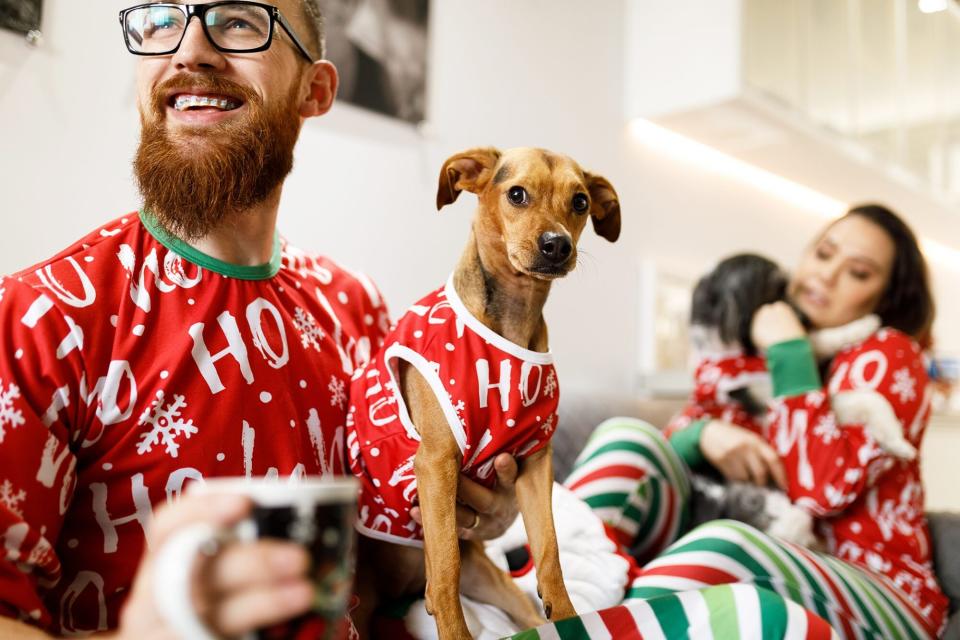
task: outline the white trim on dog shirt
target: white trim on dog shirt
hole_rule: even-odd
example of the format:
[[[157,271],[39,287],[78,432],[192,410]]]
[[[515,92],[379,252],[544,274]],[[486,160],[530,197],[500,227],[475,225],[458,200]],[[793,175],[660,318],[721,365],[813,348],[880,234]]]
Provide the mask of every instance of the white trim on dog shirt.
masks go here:
[[[469,312],[456,291],[453,282],[453,274],[451,274],[444,288],[444,294],[458,318],[462,320],[471,330],[491,345],[522,360],[527,360],[535,364],[544,365],[550,365],[554,363],[552,351],[538,352],[522,347],[493,331]]]

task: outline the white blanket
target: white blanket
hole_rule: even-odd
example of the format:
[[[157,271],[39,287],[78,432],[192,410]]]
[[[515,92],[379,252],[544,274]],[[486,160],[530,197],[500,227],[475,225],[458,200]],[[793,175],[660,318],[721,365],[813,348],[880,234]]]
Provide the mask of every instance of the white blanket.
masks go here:
[[[603,525],[590,508],[561,485],[555,483],[553,494],[553,508],[564,581],[574,607],[580,613],[611,607],[621,603],[627,585],[629,562],[617,553],[615,544],[606,536]],[[493,606],[476,602],[461,596],[465,616],[470,633],[479,640],[494,640],[520,631],[504,613]],[[499,567],[506,569],[505,552],[528,543],[522,520],[520,516],[502,537],[487,543],[486,552]],[[437,638],[435,623],[426,612],[423,601],[418,601],[409,610],[405,623],[411,634],[418,638],[427,639]],[[536,572],[532,570],[526,574],[515,578],[516,583],[543,614],[537,593]]]

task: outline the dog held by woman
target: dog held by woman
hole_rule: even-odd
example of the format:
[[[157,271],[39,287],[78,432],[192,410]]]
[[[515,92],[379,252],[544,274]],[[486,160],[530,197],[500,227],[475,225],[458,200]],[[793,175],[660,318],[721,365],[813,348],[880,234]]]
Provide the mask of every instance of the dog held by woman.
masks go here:
[[[518,458],[517,497],[537,570],[538,590],[546,617],[560,619],[575,615],[561,575],[551,502],[552,476],[550,437],[557,425],[558,385],[542,311],[553,281],[573,271],[577,261],[577,242],[589,218],[598,234],[613,243],[620,234],[620,204],[615,190],[605,178],[582,170],[571,158],[543,150],[478,148],[456,154],[446,161],[439,176],[437,209],[454,202],[462,190],[477,194],[479,203],[466,249],[446,285],[425,296],[401,317],[378,356],[354,375],[347,427],[347,449],[351,468],[362,484],[358,530],[362,534],[358,586],[362,607],[369,608],[378,597],[395,598],[426,590],[426,605],[443,640],[470,637],[460,602],[460,593],[503,609],[522,629],[545,622],[533,604],[485,554],[481,543],[457,540],[454,506],[461,472],[488,486],[494,482],[493,459],[505,451]],[[422,530],[408,513],[418,500],[422,512]]]
[[[772,395],[771,381],[764,359],[753,343],[750,334],[753,316],[761,306],[786,299],[787,276],[777,264],[767,258],[753,254],[739,254],[723,260],[699,281],[693,293],[691,308],[691,339],[697,359],[694,390],[687,405],[669,424],[666,431],[669,435],[697,420],[706,418],[726,421],[762,435]],[[692,525],[720,518],[730,518],[746,522],[774,536],[806,546],[816,546],[812,517],[779,490],[740,482],[726,482],[708,473],[693,473]],[[858,390],[832,394],[829,401],[839,424],[863,424],[879,445],[898,458],[913,459],[917,452],[904,437],[892,408],[881,395],[871,390]],[[819,360],[826,361],[843,349],[860,342],[879,328],[880,322],[876,315],[868,315],[847,325],[811,333],[810,338]]]

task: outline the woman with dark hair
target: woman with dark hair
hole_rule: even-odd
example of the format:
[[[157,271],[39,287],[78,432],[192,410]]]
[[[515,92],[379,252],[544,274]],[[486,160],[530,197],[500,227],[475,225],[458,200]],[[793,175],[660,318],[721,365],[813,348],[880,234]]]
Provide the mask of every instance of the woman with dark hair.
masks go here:
[[[792,307],[783,301],[761,307],[752,321],[752,340],[765,355],[775,395],[764,435],[717,420],[698,420],[672,436],[669,446],[660,431],[640,421],[616,417],[597,428],[565,484],[607,522],[617,539],[651,560],[635,574],[623,610],[673,638],[667,629],[693,634],[695,628],[718,630],[725,620],[731,637],[754,631],[804,631],[796,637],[809,637],[815,623],[827,622],[842,638],[936,638],[945,621],[947,602],[936,581],[932,568],[919,461],[895,458],[879,446],[863,424],[838,424],[830,405],[830,393],[857,390],[876,392],[888,403],[908,442],[919,451],[931,408],[922,349],[929,345],[934,308],[925,261],[914,234],[896,214],[877,204],[854,207],[830,225],[808,246],[791,278],[788,294],[813,330],[845,326],[871,313],[880,316],[883,327],[867,338],[836,353],[831,362],[817,362],[803,323]],[[684,534],[690,490],[688,469],[707,462],[729,479],[766,483],[771,478],[785,478],[788,498],[814,516],[826,553],[820,553],[771,537],[741,522],[713,521]],[[717,595],[718,585],[748,586],[755,591]],[[617,638],[624,630],[608,624],[605,631]],[[627,618],[601,612],[602,621]]]

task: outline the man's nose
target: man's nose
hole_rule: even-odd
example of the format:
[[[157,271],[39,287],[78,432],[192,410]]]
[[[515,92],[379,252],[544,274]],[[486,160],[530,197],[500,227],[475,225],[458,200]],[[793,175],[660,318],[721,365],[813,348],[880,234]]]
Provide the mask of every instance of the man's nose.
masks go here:
[[[173,63],[180,70],[219,69],[225,65],[225,59],[222,53],[216,49],[207,37],[199,18],[194,15],[186,25],[184,35],[179,47],[173,56]]]

